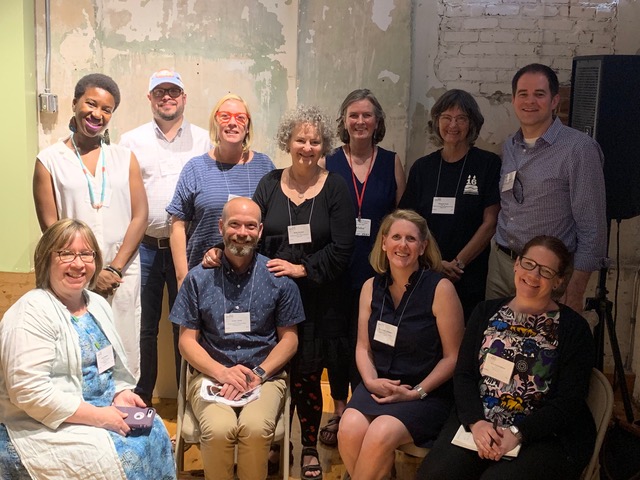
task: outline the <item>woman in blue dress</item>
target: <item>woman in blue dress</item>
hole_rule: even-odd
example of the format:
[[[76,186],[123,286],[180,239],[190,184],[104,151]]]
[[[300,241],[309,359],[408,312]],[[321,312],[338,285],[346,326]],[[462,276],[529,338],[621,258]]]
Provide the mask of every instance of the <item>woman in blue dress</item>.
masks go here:
[[[117,407],[145,407],[143,400],[132,392],[136,382],[127,367],[123,346],[114,328],[111,309],[105,299],[87,289],[93,286],[102,267],[102,258],[96,239],[86,224],[74,219],[62,219],[48,228],[38,243],[34,257],[37,288],[24,295],[6,312],[0,325],[0,419],[0,477],[15,479],[50,479],[73,478],[111,480],[176,479],[169,436],[160,418],[156,416],[149,431],[133,433],[124,418],[128,416]]]
[[[371,254],[371,264],[378,274],[364,283],[361,296],[356,361],[363,380],[354,391],[340,422],[338,448],[347,470],[352,478],[383,479],[391,472],[397,446],[413,442],[420,445],[435,439],[448,416],[453,400],[451,381],[464,328],[462,309],[453,284],[441,274],[441,259],[438,247],[421,216],[410,210],[397,210],[383,220]]]
[[[320,431],[319,440],[326,445],[333,446],[337,445],[337,434],[340,417],[346,406],[349,384],[353,390],[361,382],[354,359],[357,331],[358,303],[363,283],[375,274],[369,263],[369,258],[382,218],[394,210],[405,189],[405,176],[401,160],[396,153],[378,146],[386,134],[385,114],[378,100],[369,89],[356,89],[347,95],[340,108],[338,118],[338,135],[344,144],[320,161],[319,165],[342,176],[345,180],[357,215],[355,245],[347,272],[349,287],[348,295],[350,304],[349,349],[344,352],[345,356],[327,365],[335,414]]]

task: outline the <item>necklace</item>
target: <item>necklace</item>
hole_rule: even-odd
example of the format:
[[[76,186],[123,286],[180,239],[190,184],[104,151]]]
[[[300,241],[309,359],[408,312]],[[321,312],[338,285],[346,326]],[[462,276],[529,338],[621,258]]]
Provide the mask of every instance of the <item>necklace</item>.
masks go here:
[[[293,177],[291,168],[289,168],[288,175],[288,180],[290,190],[294,191],[298,199],[304,199],[306,194],[310,187],[315,184],[321,170],[318,167],[316,172],[313,176],[310,181],[305,184],[303,184],[297,180]],[[299,187],[297,188],[292,185],[292,182]]]
[[[95,195],[93,188],[93,184],[91,175],[83,162],[79,151],[74,139],[75,133],[71,135],[71,142],[73,146],[81,167],[86,179],[89,192],[90,201],[93,208],[98,210],[104,205],[106,186],[106,171],[105,156],[102,141],[100,143],[100,153],[101,163],[100,172],[102,176],[101,190],[100,197],[100,201],[96,204]],[[96,168],[96,173],[98,173],[98,168]]]

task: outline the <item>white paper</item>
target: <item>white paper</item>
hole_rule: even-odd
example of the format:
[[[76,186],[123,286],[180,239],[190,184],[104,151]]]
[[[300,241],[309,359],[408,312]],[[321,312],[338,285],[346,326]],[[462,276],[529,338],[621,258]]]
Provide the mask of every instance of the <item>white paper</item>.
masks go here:
[[[261,385],[259,385],[253,389],[247,392],[238,400],[233,400],[227,399],[219,395],[220,389],[222,388],[222,384],[215,382],[208,378],[206,378],[202,381],[200,393],[201,397],[206,401],[228,405],[234,407],[241,407],[259,398],[261,390]]]

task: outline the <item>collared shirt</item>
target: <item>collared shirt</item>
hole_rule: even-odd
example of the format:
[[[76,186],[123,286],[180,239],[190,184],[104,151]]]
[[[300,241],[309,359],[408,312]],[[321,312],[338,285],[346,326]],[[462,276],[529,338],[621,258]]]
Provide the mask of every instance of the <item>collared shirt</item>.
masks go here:
[[[155,121],[143,125],[122,135],[120,144],[129,147],[137,157],[140,167],[149,205],[149,224],[145,234],[158,238],[169,238],[170,230],[169,216],[165,209],[171,200],[173,196],[180,172],[189,159],[202,154],[211,148],[209,133],[205,130],[189,123],[185,118],[175,137],[170,142],[165,136]]]
[[[583,133],[563,125],[557,117],[547,130],[531,148],[526,145],[521,130],[504,142],[500,184],[502,188],[506,174],[517,170],[516,184],[513,189],[501,192],[501,205],[495,238],[498,244],[519,252],[530,239],[541,234],[554,236],[563,241],[570,251],[574,253],[574,267],[583,271],[594,271],[600,268],[606,255],[606,201],[602,151],[594,139]],[[522,189],[516,196],[514,189]]]
[[[186,328],[199,331],[198,342],[209,354],[216,361],[227,367],[239,364],[252,368],[263,362],[278,341],[276,328],[296,325],[305,319],[299,291],[294,281],[287,277],[275,277],[266,267],[267,257],[256,254],[248,270],[240,275],[234,272],[223,254],[221,268],[205,269],[200,264],[189,271],[179,292],[169,317],[172,322]],[[226,333],[224,315],[228,313],[250,312],[251,331],[247,333]]]

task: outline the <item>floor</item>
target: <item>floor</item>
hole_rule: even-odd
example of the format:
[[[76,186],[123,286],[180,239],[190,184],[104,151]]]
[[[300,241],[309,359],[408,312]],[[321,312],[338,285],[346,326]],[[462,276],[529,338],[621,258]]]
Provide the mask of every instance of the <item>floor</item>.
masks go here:
[[[323,480],[342,480],[346,471],[338,452],[337,448],[330,448],[319,444],[318,449],[323,470]],[[187,480],[202,477],[202,465],[198,446],[193,446],[185,452],[185,471],[180,473],[179,480]],[[397,451],[396,456],[396,480],[408,480],[413,479],[421,460]],[[170,434],[174,436],[176,428],[176,403],[174,399],[160,399],[154,398],[154,405],[165,423]],[[301,447],[299,441],[299,425],[295,416],[292,431],[292,436],[294,448],[294,462],[291,467],[290,480],[297,480],[301,477],[299,464]],[[322,424],[323,426],[332,415],[333,404],[329,392],[328,384],[323,381],[323,388],[324,410]]]

